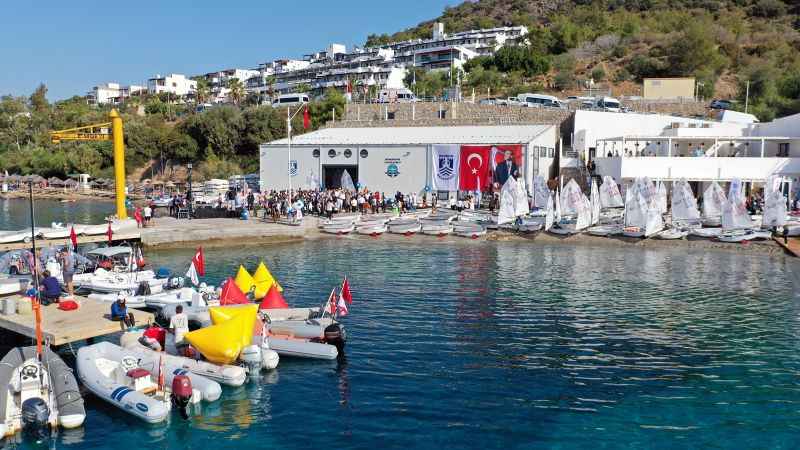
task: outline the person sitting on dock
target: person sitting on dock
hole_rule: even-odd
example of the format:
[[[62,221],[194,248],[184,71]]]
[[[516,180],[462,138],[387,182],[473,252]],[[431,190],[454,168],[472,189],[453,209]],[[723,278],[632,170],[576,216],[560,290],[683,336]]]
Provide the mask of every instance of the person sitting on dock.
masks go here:
[[[57,303],[61,294],[61,287],[59,281],[49,273],[46,269],[42,274],[43,277],[42,282],[42,304],[46,306],[52,303]]]
[[[117,297],[117,299],[111,306],[111,320],[120,322],[121,329],[124,330],[135,325],[135,320],[132,313],[128,313],[126,303],[126,298],[124,294],[120,293]]]

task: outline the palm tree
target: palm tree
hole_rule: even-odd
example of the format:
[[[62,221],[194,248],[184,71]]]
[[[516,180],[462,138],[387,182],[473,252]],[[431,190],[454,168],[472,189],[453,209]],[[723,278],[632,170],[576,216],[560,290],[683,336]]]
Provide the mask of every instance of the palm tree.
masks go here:
[[[204,78],[197,79],[196,96],[196,100],[197,104],[202,104],[206,102],[210,94],[210,89],[208,83],[208,81]]]
[[[230,91],[229,95],[234,104],[238,105],[241,100],[245,95],[245,91],[243,83],[237,78],[231,78],[228,83],[228,87]]]

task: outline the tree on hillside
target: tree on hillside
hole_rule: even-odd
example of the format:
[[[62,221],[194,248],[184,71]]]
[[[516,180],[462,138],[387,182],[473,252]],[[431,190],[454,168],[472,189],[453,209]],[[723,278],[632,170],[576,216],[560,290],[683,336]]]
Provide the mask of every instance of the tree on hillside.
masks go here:
[[[50,106],[48,101],[46,97],[47,91],[47,87],[42,83],[41,83],[30,97],[30,102],[32,111],[40,113],[48,111]]]
[[[197,84],[195,95],[196,101],[199,104],[203,104],[207,102],[210,95],[210,90],[208,82],[204,77],[200,77],[196,80]]]
[[[239,79],[234,77],[228,81],[228,87],[230,90],[229,94],[233,103],[238,105],[244,97],[245,93],[244,85]]]

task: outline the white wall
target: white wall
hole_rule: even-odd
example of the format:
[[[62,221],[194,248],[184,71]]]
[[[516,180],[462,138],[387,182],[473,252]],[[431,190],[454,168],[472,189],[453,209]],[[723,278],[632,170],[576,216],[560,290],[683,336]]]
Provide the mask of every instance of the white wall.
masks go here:
[[[603,176],[608,175],[613,177],[617,180],[648,176],[652,179],[685,179],[690,181],[707,180],[728,180],[736,178],[744,180],[764,180],[771,175],[779,175],[793,177],[800,175],[800,158],[766,158],[754,157],[750,158],[676,157],[635,157],[631,158],[599,158],[595,160],[598,174]]]
[[[289,153],[287,147],[271,147],[261,146],[260,151],[260,184],[263,190],[286,190],[289,186]],[[291,178],[292,189],[317,189],[320,176],[319,158],[314,158],[312,147],[292,146],[291,155],[291,160],[297,162],[297,171]]]
[[[414,192],[421,193],[427,184],[429,167],[428,146],[419,146],[377,147],[363,146],[358,149],[366,149],[369,154],[367,158],[358,157],[359,163],[359,182],[365,187],[371,190],[379,190],[388,194],[398,191],[406,193]],[[388,167],[392,164],[396,165],[400,175],[392,177],[387,174]]]

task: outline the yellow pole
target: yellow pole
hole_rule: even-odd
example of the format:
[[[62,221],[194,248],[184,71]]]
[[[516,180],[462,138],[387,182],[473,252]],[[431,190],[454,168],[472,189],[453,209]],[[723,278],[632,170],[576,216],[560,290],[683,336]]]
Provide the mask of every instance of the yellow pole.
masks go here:
[[[127,219],[125,186],[126,188],[125,165],[124,140],[122,119],[116,109],[112,109],[109,115],[112,122],[112,131],[114,162],[115,184],[116,201],[117,215],[118,219]]]

